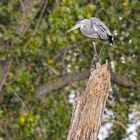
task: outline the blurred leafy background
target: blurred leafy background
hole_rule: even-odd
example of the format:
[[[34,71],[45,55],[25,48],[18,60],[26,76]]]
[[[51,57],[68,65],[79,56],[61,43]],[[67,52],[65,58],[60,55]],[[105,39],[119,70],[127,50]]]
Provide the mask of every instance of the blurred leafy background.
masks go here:
[[[114,72],[129,78],[136,83],[140,81],[140,26],[140,4],[139,0],[66,0],[0,0],[0,60],[3,61],[12,60],[7,79],[1,92],[0,101],[0,140],[62,140],[66,139],[71,117],[72,106],[70,98],[72,98],[83,91],[87,80],[74,82],[73,84],[66,87],[49,93],[41,99],[35,94],[36,88],[57,77],[68,73],[72,73],[83,70],[90,67],[93,54],[93,50],[91,41],[80,34],[78,30],[68,34],[65,33],[76,21],[82,18],[88,18],[94,16],[99,18],[105,22],[115,36],[115,46],[111,48],[106,43],[101,57],[103,64],[107,58],[108,59]],[[110,117],[107,122],[111,122],[110,119],[114,121],[105,139],[110,140],[126,140],[130,134],[126,132],[129,125],[140,121],[140,89],[121,87],[112,83],[112,90],[107,105],[107,110],[109,110],[113,113],[112,118]],[[137,125],[135,133],[138,140],[140,139],[140,125]],[[97,47],[99,52],[101,43],[97,41]],[[133,116],[131,121],[130,116]],[[136,140],[131,138],[130,138],[130,140]]]

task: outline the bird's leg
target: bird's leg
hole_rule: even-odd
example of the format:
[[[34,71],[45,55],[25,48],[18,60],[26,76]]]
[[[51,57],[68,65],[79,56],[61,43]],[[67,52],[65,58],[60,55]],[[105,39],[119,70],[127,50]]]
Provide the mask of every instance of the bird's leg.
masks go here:
[[[101,49],[99,53],[99,57],[100,57],[103,50],[104,46],[103,42],[101,40],[102,44]]]
[[[94,41],[93,40],[94,51],[95,61],[99,61],[100,63],[100,60],[96,49],[96,45]]]
[[[98,56],[96,48],[96,45],[94,41],[93,40],[94,51],[94,55],[97,57]]]
[[[97,53],[96,46],[95,42],[93,40],[92,44],[93,42],[94,52],[94,53],[91,65],[93,65],[95,61],[95,64],[99,61],[100,63],[100,60]]]

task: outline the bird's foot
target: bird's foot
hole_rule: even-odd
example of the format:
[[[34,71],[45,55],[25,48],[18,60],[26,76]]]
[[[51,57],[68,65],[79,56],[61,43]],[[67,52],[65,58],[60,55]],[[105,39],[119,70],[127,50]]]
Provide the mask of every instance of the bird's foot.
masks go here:
[[[101,60],[98,55],[95,55],[93,58],[91,66],[92,64],[95,65],[96,65],[97,62],[101,63]]]
[[[95,65],[92,64],[90,67],[90,71],[89,69],[90,75],[92,73],[95,68]]]

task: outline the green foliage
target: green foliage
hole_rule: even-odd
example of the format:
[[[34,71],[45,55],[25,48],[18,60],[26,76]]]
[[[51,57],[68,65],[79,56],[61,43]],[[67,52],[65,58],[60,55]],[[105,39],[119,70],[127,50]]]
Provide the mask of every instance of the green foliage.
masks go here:
[[[30,25],[25,35],[21,36],[18,32],[17,28],[20,22],[22,14],[20,8],[20,0],[0,0],[0,43],[2,39],[7,46],[0,48],[0,59],[14,59],[6,82],[3,91],[3,98],[0,97],[0,102],[1,106],[0,111],[0,140],[11,138],[13,140],[62,140],[66,139],[71,116],[71,107],[68,102],[68,95],[73,88],[80,90],[84,88],[79,86],[79,82],[75,83],[73,87],[68,86],[68,89],[60,89],[54,92],[48,94],[41,100],[35,96],[35,91],[37,87],[57,77],[58,76],[45,66],[48,65],[57,71],[60,75],[63,74],[89,68],[93,54],[93,50],[91,41],[80,34],[78,30],[68,34],[66,32],[79,18],[88,18],[92,16],[95,16],[103,20],[108,26],[115,36],[115,45],[113,48],[109,48],[108,44],[105,45],[101,58],[103,63],[107,59],[115,61],[115,72],[126,77],[131,79],[136,82],[140,81],[140,68],[139,61],[140,55],[139,51],[140,41],[139,43],[140,34],[139,1],[135,0],[131,1],[127,0],[121,1],[111,0],[102,0],[104,1],[95,0],[94,2],[86,0],[65,0],[61,1],[57,0],[48,0],[48,2],[40,22],[39,21],[42,9],[40,9],[34,17],[34,13],[39,9],[39,3],[36,3],[28,16],[23,19],[22,23],[29,23]],[[128,114],[135,111],[129,109],[134,105],[139,104],[140,96],[140,89],[129,89],[113,85],[112,84],[114,101],[113,105],[108,102],[108,108],[111,108],[114,112],[116,121],[121,122],[126,128],[129,121]],[[125,135],[124,128],[114,123],[109,139],[121,140]],[[99,41],[96,46],[99,52],[101,43]],[[79,44],[75,47],[67,48],[74,45],[72,44]],[[136,106],[135,110],[139,110]]]

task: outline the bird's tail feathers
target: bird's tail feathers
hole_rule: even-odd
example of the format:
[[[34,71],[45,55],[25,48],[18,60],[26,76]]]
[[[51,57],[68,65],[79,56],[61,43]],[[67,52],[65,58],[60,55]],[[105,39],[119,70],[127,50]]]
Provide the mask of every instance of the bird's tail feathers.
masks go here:
[[[109,44],[112,46],[114,43],[114,39],[112,35],[107,35],[108,37]]]

